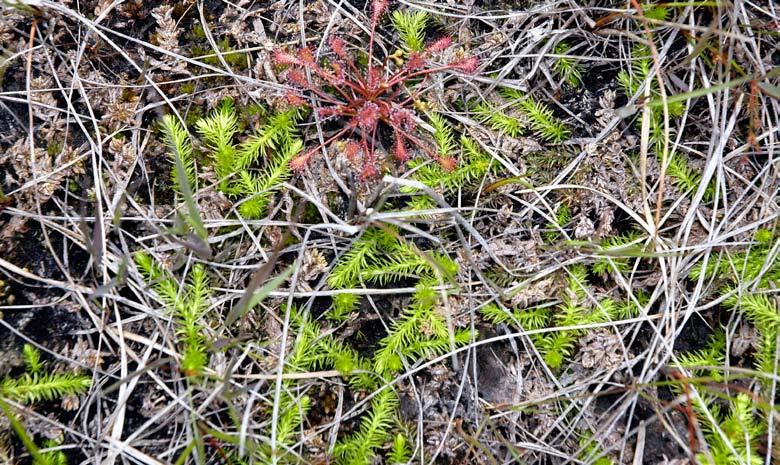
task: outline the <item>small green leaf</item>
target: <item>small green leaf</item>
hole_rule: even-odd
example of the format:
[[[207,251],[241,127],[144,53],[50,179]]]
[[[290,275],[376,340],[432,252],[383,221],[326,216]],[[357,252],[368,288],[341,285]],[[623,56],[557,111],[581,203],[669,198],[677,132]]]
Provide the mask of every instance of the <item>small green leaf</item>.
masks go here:
[[[38,373],[42,371],[43,365],[40,359],[40,351],[34,346],[30,344],[25,344],[23,348],[23,354],[25,361],[26,367],[28,372],[32,374]]]

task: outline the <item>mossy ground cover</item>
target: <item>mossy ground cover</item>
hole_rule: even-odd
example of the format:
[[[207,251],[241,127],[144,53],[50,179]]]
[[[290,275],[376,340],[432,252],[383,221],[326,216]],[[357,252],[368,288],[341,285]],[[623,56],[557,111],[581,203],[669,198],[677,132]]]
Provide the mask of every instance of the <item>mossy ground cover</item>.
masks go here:
[[[413,463],[768,464],[780,459],[776,437],[780,260],[778,213],[780,80],[776,6],[720,2],[386,2],[63,1],[11,0],[0,6],[0,463],[387,464]]]

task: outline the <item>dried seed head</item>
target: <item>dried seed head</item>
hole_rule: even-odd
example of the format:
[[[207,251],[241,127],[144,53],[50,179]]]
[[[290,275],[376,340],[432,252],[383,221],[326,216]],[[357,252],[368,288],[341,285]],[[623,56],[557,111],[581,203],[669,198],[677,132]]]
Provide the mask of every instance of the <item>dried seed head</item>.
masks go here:
[[[67,395],[62,398],[61,403],[62,409],[66,411],[74,411],[78,409],[80,405],[80,398],[76,395]]]
[[[431,53],[437,52],[441,52],[447,49],[453,42],[451,37],[447,36],[443,36],[429,44],[426,49],[426,52]]]

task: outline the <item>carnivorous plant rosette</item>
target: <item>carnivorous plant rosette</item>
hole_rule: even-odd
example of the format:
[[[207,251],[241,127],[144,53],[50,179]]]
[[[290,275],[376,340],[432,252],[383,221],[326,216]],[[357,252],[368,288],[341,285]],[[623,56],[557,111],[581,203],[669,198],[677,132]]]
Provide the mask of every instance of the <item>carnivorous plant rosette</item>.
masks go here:
[[[479,65],[477,57],[469,55],[453,59],[445,64],[435,64],[431,58],[452,46],[452,38],[444,36],[432,42],[421,51],[409,51],[403,64],[395,66],[391,59],[396,57],[388,54],[381,61],[373,55],[377,26],[388,5],[388,0],[375,0],[372,5],[369,41],[365,67],[361,66],[355,53],[343,39],[334,36],[330,39],[328,61],[317,58],[311,48],[301,48],[293,52],[278,50],[273,54],[276,65],[287,66],[286,80],[295,88],[286,95],[291,104],[311,107],[319,117],[343,122],[343,126],[323,142],[291,160],[290,167],[297,171],[303,170],[316,153],[336,141],[343,141],[346,156],[361,167],[361,179],[371,179],[380,174],[377,150],[381,138],[388,130],[392,146],[392,156],[401,164],[410,158],[409,147],[416,147],[447,170],[452,170],[457,164],[455,155],[450,153],[437,153],[419,130],[414,105],[426,88],[431,75],[448,71],[457,71],[468,74],[474,73]],[[310,71],[310,79],[305,71]]]

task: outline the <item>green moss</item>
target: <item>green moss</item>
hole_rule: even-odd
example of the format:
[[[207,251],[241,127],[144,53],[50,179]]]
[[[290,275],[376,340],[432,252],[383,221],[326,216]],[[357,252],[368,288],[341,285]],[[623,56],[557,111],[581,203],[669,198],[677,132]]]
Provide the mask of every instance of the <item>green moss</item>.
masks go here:
[[[399,33],[401,39],[402,45],[407,52],[420,52],[424,49],[425,29],[429,19],[428,13],[423,10],[408,10],[404,11],[396,9],[393,13],[391,18],[394,26]]]
[[[582,451],[579,458],[585,463],[592,465],[614,465],[615,462],[603,452],[597,441],[594,441],[591,434],[589,430],[580,436],[579,444]]]
[[[185,116],[185,120],[188,126],[193,126],[198,120],[202,119],[204,115],[202,111],[199,107],[193,107],[187,112]]]
[[[430,121],[436,121],[436,138],[440,153],[460,153],[458,164],[452,171],[444,170],[439,164],[418,158],[409,161],[408,168],[413,171],[412,178],[437,191],[442,191],[447,194],[456,192],[460,189],[468,189],[472,188],[490,174],[499,172],[500,166],[491,156],[482,151],[475,141],[465,136],[461,136],[459,147],[456,143],[450,127],[441,119],[435,118]],[[432,199],[428,199],[427,195],[412,187],[404,187],[400,191],[416,195],[407,205],[407,210],[417,210],[433,208],[437,205]]]
[[[701,464],[708,465],[723,465],[740,464],[759,465],[763,464],[762,454],[759,450],[762,435],[766,430],[766,422],[758,420],[757,406],[753,399],[747,393],[740,393],[728,400],[728,414],[724,413],[711,398],[697,399],[694,403],[694,407],[708,446],[707,451],[699,452],[696,456],[696,461]],[[715,421],[711,421],[704,411],[708,409]]]
[[[194,81],[189,81],[181,84],[180,84],[179,88],[179,92],[183,94],[194,94],[196,89],[196,85]]]
[[[265,213],[272,196],[292,174],[288,162],[302,150],[303,144],[295,130],[302,113],[295,108],[273,114],[259,130],[239,143],[235,141],[243,131],[238,116],[232,100],[226,100],[208,117],[195,118],[197,111],[188,116],[188,121],[195,119],[193,123],[208,150],[204,157],[212,166],[219,180],[218,189],[225,194],[240,201],[239,213],[246,218],[261,218]],[[197,157],[193,150],[188,131],[167,115],[162,122],[170,149],[175,148],[181,159],[190,184],[195,186],[198,179],[195,161]],[[180,193],[180,181],[174,176],[174,186]],[[254,168],[260,163],[259,169]]]
[[[268,113],[267,109],[262,105],[258,103],[252,102],[243,108],[243,113],[248,116],[257,117],[262,117],[267,115]]]
[[[774,235],[772,231],[768,229],[758,229],[754,235],[754,241],[761,243],[768,243],[773,240]]]
[[[311,223],[316,224],[320,222],[322,217],[320,212],[316,205],[310,202],[306,202],[302,216],[302,220],[307,223]]]
[[[50,157],[54,157],[55,156],[61,152],[63,148],[63,144],[59,142],[49,142],[47,145],[46,149],[47,153]]]
[[[217,48],[220,54],[226,63],[237,70],[245,70],[249,68],[249,56],[246,52],[237,51],[228,36],[216,41]],[[197,45],[191,48],[191,53],[195,56],[203,56],[202,61],[207,64],[216,67],[223,65],[215,51],[207,46]]]
[[[342,293],[335,295],[332,299],[333,305],[327,316],[328,320],[339,322],[347,320],[351,313],[356,310],[360,302],[360,296],[352,293]]]
[[[203,40],[205,41],[207,37],[206,34],[205,29],[204,29],[202,24],[198,23],[191,30],[193,36],[197,39]]]
[[[571,221],[571,213],[569,207],[564,203],[559,203],[555,212],[555,221],[547,224],[545,229],[542,234],[546,242],[554,242],[560,238],[560,230],[567,227]]]
[[[135,262],[139,270],[151,287],[158,295],[166,310],[176,321],[176,329],[177,341],[181,348],[180,369],[188,376],[199,376],[208,363],[209,357],[209,349],[207,339],[208,328],[205,319],[211,296],[211,288],[205,267],[200,264],[194,265],[185,284],[181,284],[150,255],[145,253],[140,253],[135,255]]]

